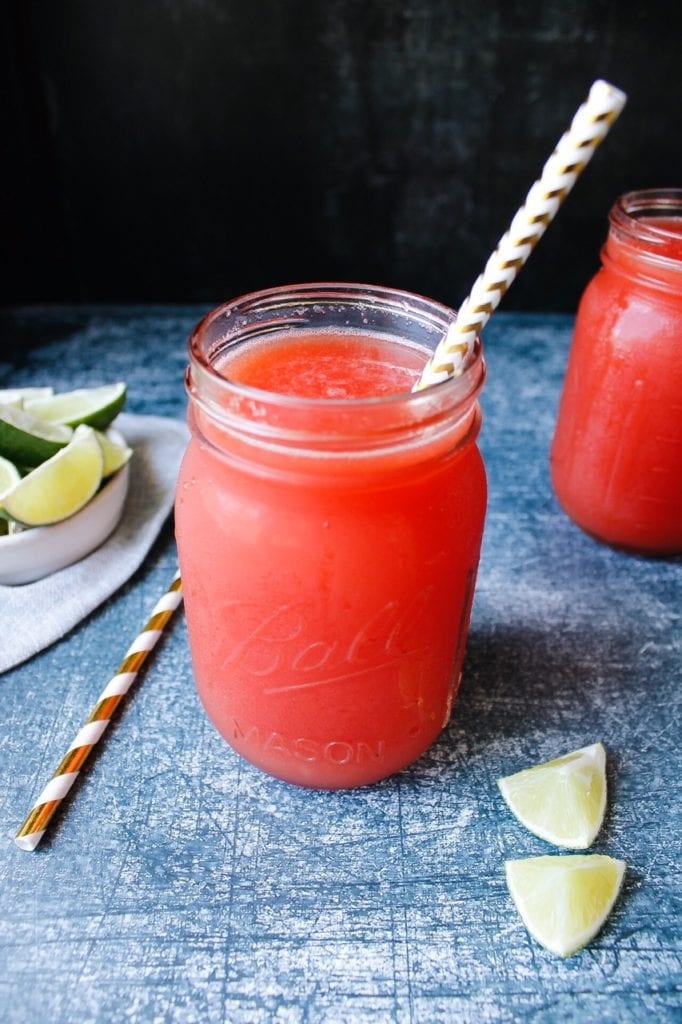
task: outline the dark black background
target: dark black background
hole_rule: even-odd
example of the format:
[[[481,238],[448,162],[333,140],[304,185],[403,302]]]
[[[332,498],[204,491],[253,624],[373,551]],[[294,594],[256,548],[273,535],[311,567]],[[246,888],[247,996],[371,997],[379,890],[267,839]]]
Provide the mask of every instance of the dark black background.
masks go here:
[[[3,6],[4,153],[2,171],[3,303],[70,302],[217,302],[251,289],[303,280],[359,280],[408,288],[456,305],[466,292],[595,77],[605,77],[630,94],[625,111],[505,300],[506,309],[573,311],[583,286],[595,268],[612,200],[629,188],[682,185],[681,63],[682,3],[613,0],[529,0],[525,2],[428,0],[13,0]]]

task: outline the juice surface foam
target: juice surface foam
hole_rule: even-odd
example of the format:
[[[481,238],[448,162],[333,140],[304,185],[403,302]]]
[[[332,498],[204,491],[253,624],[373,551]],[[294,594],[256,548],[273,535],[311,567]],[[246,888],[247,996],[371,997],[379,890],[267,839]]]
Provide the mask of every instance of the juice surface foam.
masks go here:
[[[263,340],[245,345],[224,357],[216,367],[221,374],[233,381],[268,391],[307,398],[341,399],[377,397],[410,391],[425,363],[425,353],[418,348],[377,334],[334,331],[297,331],[295,335],[281,334],[269,335]]]

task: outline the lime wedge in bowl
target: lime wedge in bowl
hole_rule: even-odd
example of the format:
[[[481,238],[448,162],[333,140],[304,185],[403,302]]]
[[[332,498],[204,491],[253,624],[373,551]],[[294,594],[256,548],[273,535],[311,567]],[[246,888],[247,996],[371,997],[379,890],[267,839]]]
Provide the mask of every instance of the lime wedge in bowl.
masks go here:
[[[130,461],[133,453],[132,449],[126,445],[114,431],[110,431],[109,435],[96,430],[95,432],[102,451],[103,461],[102,479],[107,479]]]
[[[69,426],[44,421],[37,418],[25,410],[5,404],[0,406],[0,455],[20,466],[35,467],[51,457],[68,443],[74,433]]]
[[[101,448],[93,428],[86,426],[78,426],[70,442],[53,456],[25,476],[0,498],[0,512],[4,517],[30,527],[50,525],[61,521],[75,514],[92,498],[99,487],[102,479],[103,457]]]
[[[52,396],[54,392],[52,387],[28,387],[22,388],[18,388],[0,389],[0,404],[13,404],[17,402],[21,403],[26,400],[41,399]]]
[[[44,421],[75,427],[84,423],[103,431],[107,428],[125,405],[127,390],[125,382],[117,383],[94,388],[85,388],[61,393],[48,397],[24,400],[24,408],[35,417]]]
[[[16,485],[21,480],[21,475],[15,464],[0,455],[0,497],[6,492]]]
[[[604,855],[574,855],[547,856],[507,861],[505,865],[507,884],[513,900],[529,932],[543,947],[562,957],[569,957],[585,946],[597,933],[606,921],[621,888],[626,866],[624,862]]]
[[[89,554],[109,537],[120,521],[124,509],[130,478],[130,467],[126,463],[106,481],[92,499],[78,512],[56,524],[24,529],[12,535],[0,537],[0,584],[15,585],[33,582],[70,565]],[[120,447],[127,448],[125,441],[119,432],[110,427],[106,435]]]

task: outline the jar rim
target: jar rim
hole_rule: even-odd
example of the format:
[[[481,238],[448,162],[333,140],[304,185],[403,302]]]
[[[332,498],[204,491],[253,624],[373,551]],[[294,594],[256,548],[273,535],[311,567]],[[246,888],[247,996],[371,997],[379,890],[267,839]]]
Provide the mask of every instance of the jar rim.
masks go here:
[[[400,289],[353,282],[309,282],[267,288],[245,294],[221,304],[210,311],[199,321],[191,332],[188,346],[190,359],[188,389],[195,398],[197,389],[207,389],[214,401],[210,401],[216,413],[215,402],[219,396],[238,396],[281,408],[306,408],[344,411],[388,407],[405,404],[418,408],[429,403],[435,393],[455,405],[470,399],[482,388],[485,371],[481,342],[478,338],[472,357],[460,375],[419,391],[397,392],[376,396],[344,398],[307,397],[270,391],[236,381],[217,371],[214,364],[218,356],[232,343],[246,340],[240,333],[240,319],[257,308],[276,310],[285,296],[302,308],[322,302],[336,300],[340,303],[353,299],[378,306],[383,305],[407,316],[418,316],[432,324],[439,340],[456,317],[455,311],[444,304],[415,293]],[[205,334],[222,318],[236,320],[233,337],[221,336],[205,349]],[[254,330],[253,335],[258,336],[274,328],[266,324],[264,329]]]
[[[653,188],[628,191],[618,198],[609,212],[609,221],[612,229],[641,244],[643,242],[651,246],[653,256],[657,246],[663,246],[673,238],[679,238],[681,234],[663,226],[656,225],[642,218],[661,217],[679,217],[682,225],[682,188]],[[680,261],[673,260],[668,256],[659,257],[675,263]]]

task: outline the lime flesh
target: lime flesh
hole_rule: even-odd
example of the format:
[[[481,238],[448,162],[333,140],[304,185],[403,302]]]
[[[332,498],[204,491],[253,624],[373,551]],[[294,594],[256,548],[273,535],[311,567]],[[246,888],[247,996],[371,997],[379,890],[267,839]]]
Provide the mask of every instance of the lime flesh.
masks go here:
[[[555,759],[498,780],[498,787],[507,804],[519,821],[535,835],[560,847],[572,849],[586,849],[592,844],[602,825],[606,805],[607,789],[605,769],[605,751],[602,743],[596,743]]]
[[[4,404],[0,406],[0,455],[20,466],[34,467],[53,456],[70,441],[74,431],[68,426],[46,422],[35,417],[25,410]]]
[[[507,861],[505,865],[507,884],[513,900],[529,932],[543,947],[562,957],[571,956],[586,945],[599,931],[608,917],[620,890],[626,867],[624,862],[607,856],[593,855],[547,856]]]
[[[48,525],[61,521],[78,512],[95,494],[101,482],[102,476],[103,458],[101,448],[93,429],[83,425],[77,429],[71,441],[59,452],[23,478],[0,499],[0,510],[4,516],[28,527]]]
[[[54,395],[50,397],[26,400],[24,405],[28,412],[40,419],[51,422],[64,424],[74,427],[84,423],[103,431],[120,412],[125,403],[127,390],[124,382],[94,388],[79,389]]]
[[[40,399],[49,397],[54,393],[52,387],[27,387],[25,388],[20,388],[0,389],[0,404],[7,404],[20,403],[26,400]]]
[[[122,445],[113,440],[105,434],[95,430],[96,435],[101,447],[103,456],[103,469],[102,476],[105,480],[116,472],[129,461],[133,453],[132,449],[126,445]]]
[[[22,477],[15,465],[8,460],[0,456],[0,496],[17,484]]]

